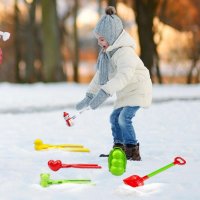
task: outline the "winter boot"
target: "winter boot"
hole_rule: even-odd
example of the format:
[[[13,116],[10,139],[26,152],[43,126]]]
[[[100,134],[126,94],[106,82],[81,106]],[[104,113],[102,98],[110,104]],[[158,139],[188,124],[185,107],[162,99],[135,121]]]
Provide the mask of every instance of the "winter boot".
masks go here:
[[[132,160],[139,161],[141,160],[139,149],[139,143],[135,144],[137,145],[130,144],[126,144],[125,149],[126,156],[128,160]]]
[[[114,143],[113,148],[118,147],[122,149],[124,152],[125,150],[125,148],[123,144],[119,143]]]

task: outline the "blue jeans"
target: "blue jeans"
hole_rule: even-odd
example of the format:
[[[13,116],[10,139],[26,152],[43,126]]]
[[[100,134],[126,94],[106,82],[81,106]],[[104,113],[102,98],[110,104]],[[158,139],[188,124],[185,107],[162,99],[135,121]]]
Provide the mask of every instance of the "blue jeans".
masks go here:
[[[138,143],[136,137],[135,131],[133,126],[132,123],[132,119],[135,115],[137,110],[141,107],[137,106],[130,107],[132,106],[127,106],[125,107],[119,108],[114,110],[111,115],[110,117],[110,121],[111,125],[112,133],[114,141],[114,143],[129,144],[136,144]]]

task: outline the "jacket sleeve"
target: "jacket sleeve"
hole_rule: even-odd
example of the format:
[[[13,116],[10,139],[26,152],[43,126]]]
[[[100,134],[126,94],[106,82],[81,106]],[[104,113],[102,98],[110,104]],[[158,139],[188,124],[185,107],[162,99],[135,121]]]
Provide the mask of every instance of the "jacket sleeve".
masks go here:
[[[94,76],[89,85],[87,92],[88,93],[96,94],[99,90],[100,89],[99,80],[99,71],[96,71],[95,75]]]
[[[121,50],[117,50],[120,52],[115,52],[117,53],[113,55],[114,63],[116,65],[116,69],[117,71],[115,76],[111,79],[104,85],[101,88],[106,92],[111,95],[112,95],[118,91],[119,91],[128,85],[128,84],[133,77],[134,75],[137,63],[137,60],[134,55],[133,51],[130,47],[126,47],[126,49]]]

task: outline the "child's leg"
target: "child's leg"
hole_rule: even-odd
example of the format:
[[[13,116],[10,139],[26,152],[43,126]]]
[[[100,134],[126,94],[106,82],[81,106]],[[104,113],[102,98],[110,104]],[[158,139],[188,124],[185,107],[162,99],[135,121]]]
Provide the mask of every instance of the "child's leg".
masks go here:
[[[129,106],[125,106],[120,113],[118,122],[119,124],[120,129],[123,137],[124,143],[125,144],[133,144],[133,145],[137,144],[137,141],[135,132],[134,128],[132,124],[132,119],[135,115],[137,111],[140,107],[138,106],[131,107]]]
[[[135,115],[139,108],[138,106],[136,107],[124,107],[119,116],[119,123],[120,129],[122,133],[124,141],[125,146],[125,150],[126,156],[128,160],[135,160],[140,161],[141,159],[139,149],[139,144],[137,141],[135,132],[134,128],[132,124],[132,119]]]
[[[120,127],[118,123],[118,119],[121,111],[122,111],[123,108],[117,108],[119,109],[115,109],[110,116],[110,120],[112,133],[114,142],[114,144],[118,143],[123,144],[123,138],[122,133],[120,129]]]

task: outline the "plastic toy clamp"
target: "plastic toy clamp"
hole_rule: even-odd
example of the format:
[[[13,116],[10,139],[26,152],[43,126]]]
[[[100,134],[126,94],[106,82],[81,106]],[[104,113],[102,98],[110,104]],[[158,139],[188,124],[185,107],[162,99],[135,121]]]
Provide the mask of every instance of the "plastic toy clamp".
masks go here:
[[[108,164],[109,170],[113,175],[118,176],[122,175],[126,170],[126,166],[127,162],[126,156],[124,152],[121,148],[117,147],[112,150],[111,151],[109,154],[108,160]]]
[[[98,169],[103,168],[97,164],[64,164],[60,161],[62,160],[49,160],[48,163],[49,168],[54,171],[57,171],[61,168],[87,168],[87,169],[91,168]]]
[[[62,184],[66,183],[75,184],[91,184],[91,180],[87,179],[83,179],[67,180],[54,180],[50,179],[50,174],[44,173],[42,174],[40,174],[40,185],[43,187],[49,187],[50,185],[57,184]]]
[[[90,152],[90,150],[89,149],[84,147],[83,145],[77,144],[62,144],[58,145],[48,144],[44,144],[42,140],[40,139],[36,139],[34,142],[34,146],[35,150],[39,151],[41,150],[56,149],[60,149],[72,152]]]

